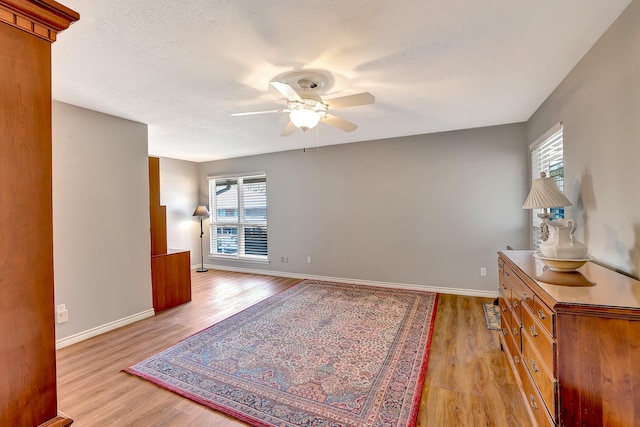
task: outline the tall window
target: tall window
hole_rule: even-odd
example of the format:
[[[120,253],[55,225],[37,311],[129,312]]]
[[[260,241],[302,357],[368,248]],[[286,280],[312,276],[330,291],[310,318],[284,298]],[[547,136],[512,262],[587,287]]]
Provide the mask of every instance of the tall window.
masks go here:
[[[262,173],[248,176],[209,177],[209,201],[211,216],[210,224],[211,232],[210,253],[215,256],[266,261],[268,257],[267,242],[267,199],[266,174]]]
[[[563,132],[562,123],[558,123],[530,146],[531,154],[531,161],[532,179],[540,177],[541,172],[545,172],[547,177],[554,177],[560,190],[564,192],[564,173],[563,150]],[[541,220],[537,215],[542,212],[542,209],[532,209],[533,232],[532,239],[536,250],[541,242],[540,226]],[[564,218],[564,207],[550,208],[549,212],[553,215],[553,219]]]

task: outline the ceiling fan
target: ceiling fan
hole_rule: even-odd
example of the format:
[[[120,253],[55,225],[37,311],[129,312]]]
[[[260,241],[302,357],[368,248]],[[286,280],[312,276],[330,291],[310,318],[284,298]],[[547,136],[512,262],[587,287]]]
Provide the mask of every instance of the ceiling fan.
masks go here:
[[[270,84],[287,99],[287,108],[272,110],[249,112],[233,113],[232,116],[236,116],[284,112],[290,114],[290,121],[281,134],[281,136],[287,136],[293,133],[296,128],[306,131],[316,126],[320,121],[346,132],[354,131],[358,126],[329,112],[335,109],[344,108],[375,103],[375,97],[367,92],[328,99],[323,99],[314,91],[319,87],[318,83],[308,78],[302,78],[296,81],[300,90],[294,89],[289,83],[278,81],[271,81]]]

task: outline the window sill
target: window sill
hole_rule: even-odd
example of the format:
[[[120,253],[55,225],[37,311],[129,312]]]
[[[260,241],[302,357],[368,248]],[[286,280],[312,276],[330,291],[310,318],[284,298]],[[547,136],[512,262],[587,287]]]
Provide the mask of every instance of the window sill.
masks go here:
[[[268,258],[241,257],[215,254],[209,254],[208,258],[211,259],[224,260],[229,261],[240,262],[260,264],[269,264],[270,262]]]

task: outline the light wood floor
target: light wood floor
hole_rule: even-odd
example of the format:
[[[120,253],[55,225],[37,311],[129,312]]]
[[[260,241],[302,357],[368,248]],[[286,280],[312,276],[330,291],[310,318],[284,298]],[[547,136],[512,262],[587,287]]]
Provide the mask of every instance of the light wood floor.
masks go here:
[[[192,273],[192,302],[163,312],[156,316],[62,349],[57,352],[59,410],[74,419],[73,427],[150,426],[237,427],[246,425],[140,379],[121,372],[125,368],[168,347],[224,318],[295,284],[299,280],[210,270],[206,273]],[[435,327],[425,383],[418,418],[418,427],[437,426],[530,426],[520,394],[499,346],[498,332],[486,330],[481,302],[491,300],[462,296],[440,295]]]

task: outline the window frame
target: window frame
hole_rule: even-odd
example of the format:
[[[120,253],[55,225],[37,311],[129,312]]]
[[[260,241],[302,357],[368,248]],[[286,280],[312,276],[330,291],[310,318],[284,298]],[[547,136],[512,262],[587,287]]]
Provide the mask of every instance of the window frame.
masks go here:
[[[208,176],[210,221],[209,228],[209,257],[213,258],[267,264],[269,263],[268,242],[268,205],[267,176],[266,172],[253,172],[255,173]],[[244,188],[246,180],[254,180],[257,179],[264,179],[265,185],[265,209],[264,220],[248,220],[245,216],[245,209]],[[237,216],[236,220],[219,220],[216,204],[216,183],[220,181],[235,181],[236,201]],[[266,236],[265,238],[266,254],[264,255],[246,254],[245,229],[259,227],[264,228]],[[218,247],[218,233],[217,231],[219,227],[236,228],[237,244],[236,242],[237,249],[236,253],[220,253],[217,251]]]
[[[541,172],[545,172],[547,177],[554,177],[559,189],[564,192],[564,177],[565,173],[564,156],[564,130],[563,123],[559,122],[537,139],[533,143],[529,145],[529,153],[531,178],[530,183],[534,178],[539,178]],[[531,209],[531,217],[530,238],[532,243],[533,249],[537,249],[542,242],[541,235],[540,219],[537,214],[544,212],[542,209]],[[564,207],[549,209],[549,213],[554,213],[553,219],[564,218],[565,212]]]

